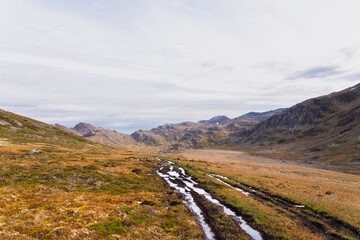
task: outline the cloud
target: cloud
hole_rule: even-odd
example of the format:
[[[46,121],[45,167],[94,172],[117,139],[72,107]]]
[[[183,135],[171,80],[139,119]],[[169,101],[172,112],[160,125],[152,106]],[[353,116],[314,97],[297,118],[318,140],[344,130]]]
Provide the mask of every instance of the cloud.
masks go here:
[[[320,66],[311,68],[301,71],[297,72],[292,76],[288,79],[294,80],[296,79],[309,78],[324,78],[332,76],[336,76],[340,74],[344,73],[344,71],[339,71],[339,67],[337,66]]]
[[[358,73],[349,74],[351,75],[347,75],[343,78],[351,81],[355,81],[360,80],[360,72],[356,72]]]
[[[358,77],[360,62],[359,50],[360,32],[354,30],[359,19],[360,3],[355,0],[348,0],[346,4],[339,0],[330,0],[331,4],[307,0],[295,2],[255,1],[205,1],[125,0],[91,1],[1,0],[0,5],[0,105],[8,110],[51,123],[59,122],[69,126],[82,121],[127,132],[139,128],[150,128],[166,122],[206,119],[223,114],[233,118],[249,111],[262,111],[289,106],[305,99],[349,87]]]

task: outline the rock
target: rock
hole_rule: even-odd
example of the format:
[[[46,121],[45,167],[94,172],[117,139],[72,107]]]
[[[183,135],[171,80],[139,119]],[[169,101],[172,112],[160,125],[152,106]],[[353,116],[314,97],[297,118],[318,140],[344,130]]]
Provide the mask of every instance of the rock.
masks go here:
[[[42,153],[41,152],[41,150],[38,150],[34,149],[28,152],[28,154]]]
[[[12,125],[6,121],[2,120],[0,120],[0,126],[5,126]]]
[[[328,191],[327,190],[326,195],[334,196],[338,196],[337,195],[335,192]]]
[[[145,205],[152,206],[156,204],[152,201],[145,200],[141,203],[141,205]]]
[[[140,169],[133,169],[132,172],[138,174],[139,174],[143,171]]]
[[[23,124],[17,120],[16,119],[12,119],[13,123],[14,122],[17,127],[23,127]]]

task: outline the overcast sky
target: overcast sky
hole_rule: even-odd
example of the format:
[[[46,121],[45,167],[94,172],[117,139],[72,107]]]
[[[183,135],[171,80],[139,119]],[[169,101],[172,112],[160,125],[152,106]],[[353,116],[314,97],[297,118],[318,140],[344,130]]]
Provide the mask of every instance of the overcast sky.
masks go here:
[[[69,127],[81,121],[128,133],[138,129],[150,129],[164,123],[173,123],[187,120],[196,121],[218,115],[235,117],[250,111],[265,111],[282,107],[288,107],[309,98],[344,89],[360,82],[360,0],[171,0],[0,0],[0,108],[50,123],[60,123]]]

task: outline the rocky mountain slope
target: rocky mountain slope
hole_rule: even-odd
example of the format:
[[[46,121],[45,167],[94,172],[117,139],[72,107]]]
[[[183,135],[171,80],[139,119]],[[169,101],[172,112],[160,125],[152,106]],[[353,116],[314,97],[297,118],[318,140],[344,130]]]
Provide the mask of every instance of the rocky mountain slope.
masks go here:
[[[75,134],[83,137],[91,141],[100,143],[114,147],[122,147],[130,145],[135,144],[135,140],[130,136],[126,134],[120,133],[114,130],[110,130],[99,127],[96,127],[88,123],[80,122],[82,123],[77,124],[74,128],[70,128],[63,126],[59,124],[55,124],[55,126],[64,130]]]
[[[280,108],[274,110],[263,112],[250,112],[239,117],[233,119],[232,121],[234,122],[242,120],[252,121],[256,121],[259,122],[265,120],[274,115],[278,113],[280,113],[287,109],[283,108]]]
[[[237,149],[256,149],[267,152],[270,155],[280,155],[287,158],[307,160],[310,163],[317,164],[321,162],[325,163],[338,162],[342,164],[348,164],[351,166],[360,164],[360,84],[342,91],[304,101],[255,125],[252,129],[242,132],[234,133],[228,141],[228,144]]]

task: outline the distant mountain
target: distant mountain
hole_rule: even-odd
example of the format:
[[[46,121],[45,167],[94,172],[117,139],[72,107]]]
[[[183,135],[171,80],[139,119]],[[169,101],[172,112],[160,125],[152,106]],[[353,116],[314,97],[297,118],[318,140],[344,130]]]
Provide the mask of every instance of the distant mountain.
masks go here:
[[[74,128],[70,128],[63,126],[59,124],[55,124],[55,126],[64,130],[75,134],[83,137],[89,140],[107,145],[114,147],[123,147],[129,145],[135,144],[135,140],[130,136],[126,134],[120,133],[116,131],[112,130],[105,129],[100,127],[96,127],[88,123],[80,122],[82,123],[77,124]]]
[[[155,146],[162,146],[172,151],[175,150],[179,150],[183,148],[212,148],[221,145],[232,133],[241,132],[251,129],[256,124],[261,121],[257,119],[264,119],[284,110],[282,109],[277,109],[277,110],[261,113],[249,113],[234,119],[231,119],[225,116],[217,116],[207,120],[202,120],[198,122],[185,122],[174,124],[165,124],[147,131],[140,130],[135,132],[131,135],[136,141]]]
[[[207,120],[203,120],[199,121],[199,123],[210,124],[215,124],[226,125],[237,121],[240,122],[245,122],[243,121],[252,122],[259,122],[264,120],[270,117],[275,114],[279,113],[285,110],[285,108],[280,108],[278,109],[265,112],[250,112],[240,116],[233,119],[231,119],[224,115],[212,117],[211,119]]]
[[[232,120],[231,119],[225,116],[215,116],[208,120],[200,120],[199,123],[210,124],[219,124],[223,125],[228,123]]]
[[[54,126],[68,132],[70,132],[79,136],[82,136],[82,134],[81,134],[77,131],[75,129],[69,128],[60,124],[56,123],[55,125],[54,123]]]
[[[257,121],[259,122],[265,120],[274,115],[282,112],[287,109],[283,108],[280,108],[278,109],[265,112],[250,112],[239,117],[233,119],[233,121],[243,120],[252,121]]]

